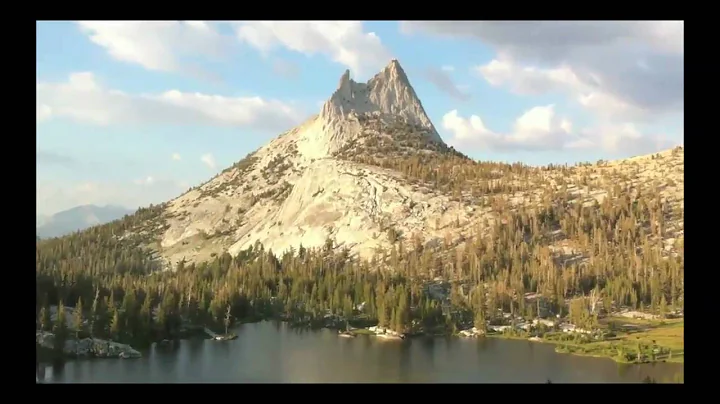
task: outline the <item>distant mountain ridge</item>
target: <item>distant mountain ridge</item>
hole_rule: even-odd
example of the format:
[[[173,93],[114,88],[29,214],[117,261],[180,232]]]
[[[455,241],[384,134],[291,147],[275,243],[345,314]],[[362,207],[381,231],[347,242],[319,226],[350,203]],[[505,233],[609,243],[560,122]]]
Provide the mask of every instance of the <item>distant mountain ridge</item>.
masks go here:
[[[41,238],[59,237],[76,231],[85,229],[93,226],[110,222],[121,218],[126,215],[133,213],[135,211],[119,206],[109,205],[105,206],[89,205],[83,205],[59,212],[50,216],[36,217],[36,235]]]

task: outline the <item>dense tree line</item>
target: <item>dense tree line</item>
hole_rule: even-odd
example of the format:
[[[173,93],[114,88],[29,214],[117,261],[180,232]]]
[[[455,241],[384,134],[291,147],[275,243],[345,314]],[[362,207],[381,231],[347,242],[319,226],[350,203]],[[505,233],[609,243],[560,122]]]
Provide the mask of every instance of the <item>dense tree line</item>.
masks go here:
[[[332,314],[343,317],[362,317],[401,332],[426,331],[447,331],[473,323],[480,328],[499,318],[502,311],[531,316],[539,314],[536,305],[528,304],[523,297],[528,292],[540,293],[555,311],[570,315],[579,326],[597,321],[597,307],[609,308],[624,306],[661,312],[683,305],[684,265],[682,241],[676,243],[673,254],[664,250],[661,242],[667,219],[679,214],[658,197],[616,189],[600,204],[584,206],[560,191],[537,209],[509,209],[498,211],[503,220],[477,226],[476,234],[457,246],[450,239],[433,249],[417,237],[397,237],[392,247],[368,261],[353,259],[347,251],[334,249],[330,240],[324,248],[292,250],[278,257],[259,244],[235,257],[224,254],[207,263],[179,263],[173,272],[157,272],[158,266],[142,245],[137,225],[156,221],[160,208],[145,209],[132,216],[62,238],[40,241],[36,245],[37,302],[38,324],[45,329],[64,327],[60,321],[51,325],[46,314],[48,304],[74,305],[80,319],[77,324],[83,332],[123,339],[170,337],[179,327],[182,318],[198,324],[222,324],[228,318],[250,319],[280,317],[307,324]],[[448,301],[437,300],[427,293],[426,283],[439,276],[452,282]],[[552,247],[559,235],[583,255],[583,260],[557,256]],[[572,299],[579,296],[590,296],[594,299]]]

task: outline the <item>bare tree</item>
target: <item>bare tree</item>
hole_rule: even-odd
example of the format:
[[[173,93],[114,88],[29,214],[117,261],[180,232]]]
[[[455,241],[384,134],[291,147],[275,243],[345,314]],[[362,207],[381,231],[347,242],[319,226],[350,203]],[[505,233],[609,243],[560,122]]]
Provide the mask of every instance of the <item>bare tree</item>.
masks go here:
[[[224,321],[225,329],[225,334],[228,334],[228,330],[231,323],[232,318],[231,315],[231,307],[230,303],[227,307],[227,309]]]
[[[98,312],[98,308],[100,293],[100,289],[99,285],[96,285],[94,299],[91,308],[90,331],[91,337],[94,337],[95,327],[95,323]]]
[[[589,298],[590,308],[591,315],[592,314],[596,314],[596,308],[597,304],[601,299],[601,292],[600,294],[597,287],[591,291]]]

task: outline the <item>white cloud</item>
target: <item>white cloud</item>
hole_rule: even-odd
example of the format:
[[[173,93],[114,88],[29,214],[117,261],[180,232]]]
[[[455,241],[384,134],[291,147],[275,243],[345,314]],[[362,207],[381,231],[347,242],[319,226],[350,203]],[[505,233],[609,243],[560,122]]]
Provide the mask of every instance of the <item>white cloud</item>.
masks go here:
[[[643,107],[626,101],[609,93],[597,90],[600,80],[591,76],[592,85],[578,78],[571,67],[565,66],[549,69],[541,69],[533,67],[520,67],[507,60],[499,60],[495,59],[485,65],[476,67],[475,70],[483,76],[491,85],[498,86],[507,85],[514,93],[526,95],[536,95],[554,91],[566,93],[582,106],[597,113],[601,118],[622,120],[631,119],[644,119],[651,111]]]
[[[282,130],[294,126],[304,118],[304,114],[291,105],[275,100],[266,100],[259,97],[233,97],[195,93],[188,93],[172,90],[157,94],[130,94],[102,87],[91,72],[72,73],[67,83],[36,83],[36,113],[38,122],[52,118],[64,118],[83,123],[98,125],[129,124],[154,124],[234,126],[249,127],[264,130]]]
[[[171,157],[172,160],[176,161],[180,161],[182,158],[180,154],[178,153],[173,153]]]
[[[445,65],[441,67],[442,70],[448,72],[453,72],[455,71],[455,67],[451,65]]]
[[[631,120],[650,120],[664,118],[669,112],[682,114],[684,106],[684,23],[680,21],[651,21],[583,22],[565,21],[530,22],[413,21],[400,23],[403,33],[421,32],[450,37],[466,37],[475,38],[496,49],[496,59],[476,69],[490,84],[506,86],[519,93],[531,93],[562,92],[602,117],[619,123]]]
[[[210,153],[206,153],[208,154],[205,154],[200,157],[200,161],[202,162],[211,169],[215,169],[217,166],[214,156]]]
[[[362,74],[371,73],[385,65],[390,61],[391,55],[383,45],[379,37],[374,33],[364,31],[362,22],[352,21],[245,21],[235,23],[237,36],[239,40],[252,46],[267,55],[276,47],[281,46],[290,50],[308,55],[321,54],[340,64],[352,69],[355,74]]]
[[[571,133],[572,126],[569,120],[556,116],[553,105],[535,107],[527,111],[516,120],[512,132],[507,134],[496,133],[488,128],[479,116],[473,115],[468,119],[459,116],[457,110],[450,111],[443,116],[442,124],[443,128],[453,134],[448,143],[456,147],[502,150],[516,149],[527,150],[556,150],[577,147],[580,139]]]
[[[578,134],[573,131],[573,124],[569,119],[556,116],[553,105],[535,107],[527,111],[516,120],[510,133],[498,133],[488,128],[479,116],[473,115],[468,118],[460,117],[456,109],[443,116],[442,127],[453,135],[447,143],[457,148],[504,151],[514,150],[537,151],[558,151],[565,150],[598,149],[613,153],[621,152],[625,154],[634,155],[651,153],[673,146],[666,136],[658,135],[643,135],[633,123],[613,124],[581,129]]]
[[[38,180],[36,187],[36,210],[38,214],[48,215],[77,206],[86,204],[105,205],[118,205],[133,209],[138,207],[165,202],[180,195],[189,188],[188,184],[174,180],[148,177],[138,181],[120,182],[72,182],[44,181]]]
[[[277,46],[308,55],[321,54],[353,70],[356,75],[371,73],[387,64],[392,57],[375,33],[364,31],[363,22],[353,21],[221,21],[214,22],[192,21],[79,21],[77,26],[93,43],[104,48],[113,59],[139,65],[150,70],[172,72],[181,71],[207,77],[208,74],[189,64],[197,57],[221,57],[232,50],[232,44],[238,41],[248,44],[267,55]],[[291,76],[296,73],[291,66],[275,62],[273,68]],[[217,29],[220,25],[231,25],[235,31],[235,38],[224,35]]]
[[[221,56],[227,44],[223,37],[216,31],[212,25],[201,21],[78,21],[78,25],[81,31],[87,35],[93,43],[106,49],[109,55],[117,60],[140,65],[149,70],[164,71],[178,71],[192,69],[184,65],[185,58],[197,56],[216,57]]]

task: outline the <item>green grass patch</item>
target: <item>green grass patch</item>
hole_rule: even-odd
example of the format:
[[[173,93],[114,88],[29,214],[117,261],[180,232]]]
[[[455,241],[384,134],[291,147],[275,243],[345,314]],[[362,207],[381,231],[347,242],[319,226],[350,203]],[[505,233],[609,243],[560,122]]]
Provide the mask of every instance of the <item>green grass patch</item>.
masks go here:
[[[653,321],[621,318],[617,319],[609,318],[601,322],[601,326],[616,330],[606,338],[598,340],[585,335],[571,334],[559,332],[548,332],[541,337],[541,342],[556,344],[556,352],[573,354],[585,356],[611,358],[620,363],[638,363],[638,347],[642,351],[641,362],[663,362],[684,363],[684,319],[678,319],[659,321]],[[490,337],[510,339],[528,339],[527,336],[499,333],[487,335]],[[622,328],[622,324],[634,324],[637,328]],[[617,322],[611,326],[611,322]]]
[[[491,338],[507,339],[512,340],[527,340],[531,337],[528,335],[517,334],[505,333],[488,333],[484,336]]]

